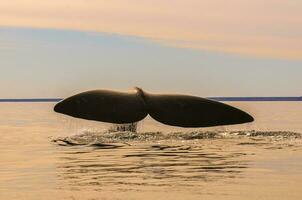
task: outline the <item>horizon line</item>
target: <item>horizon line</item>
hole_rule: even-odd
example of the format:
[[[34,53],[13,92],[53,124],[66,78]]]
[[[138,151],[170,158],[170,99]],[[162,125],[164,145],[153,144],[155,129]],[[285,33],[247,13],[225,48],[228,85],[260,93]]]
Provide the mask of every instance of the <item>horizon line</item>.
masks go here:
[[[244,96],[246,97],[204,97],[211,100],[220,101],[302,101],[302,96],[281,96],[261,97],[262,96],[254,97],[250,97]],[[65,98],[0,98],[0,102],[45,102],[58,102],[64,99]]]

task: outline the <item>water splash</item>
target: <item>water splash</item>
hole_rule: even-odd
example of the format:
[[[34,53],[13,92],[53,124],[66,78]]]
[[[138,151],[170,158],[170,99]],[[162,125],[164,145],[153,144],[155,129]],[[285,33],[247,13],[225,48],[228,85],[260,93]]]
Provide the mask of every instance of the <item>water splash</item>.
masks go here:
[[[146,142],[169,141],[185,141],[192,140],[215,139],[232,139],[249,138],[255,141],[264,139],[277,141],[284,140],[294,140],[302,138],[302,134],[294,132],[284,131],[257,131],[255,130],[247,131],[198,131],[200,130],[185,132],[172,132],[168,133],[160,132],[140,132],[124,131],[120,131],[109,129],[108,131],[99,131],[101,132],[85,130],[82,133],[67,137],[58,137],[52,141],[60,145],[101,145],[114,143],[118,143],[127,144],[133,142]]]

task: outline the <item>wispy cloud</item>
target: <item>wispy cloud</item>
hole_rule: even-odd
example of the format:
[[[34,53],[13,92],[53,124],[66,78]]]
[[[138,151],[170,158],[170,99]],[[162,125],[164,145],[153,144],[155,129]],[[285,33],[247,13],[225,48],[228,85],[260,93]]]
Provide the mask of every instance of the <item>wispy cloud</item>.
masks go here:
[[[258,0],[251,1],[247,0],[189,0],[185,1],[179,0],[134,0],[130,1],[118,0],[92,0],[88,1],[82,0],[54,0],[50,1],[30,0],[13,0],[0,2],[0,26],[22,26],[71,29],[117,33],[151,38],[173,46],[219,51],[247,55],[295,59],[302,59],[302,0],[268,0],[264,1]]]

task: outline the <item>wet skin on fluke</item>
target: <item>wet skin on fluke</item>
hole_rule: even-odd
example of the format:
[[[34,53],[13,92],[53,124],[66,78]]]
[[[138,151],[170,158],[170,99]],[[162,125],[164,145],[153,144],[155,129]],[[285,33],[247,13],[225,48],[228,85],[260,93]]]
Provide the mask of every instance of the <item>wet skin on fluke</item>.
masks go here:
[[[148,114],[155,120],[167,125],[183,127],[208,127],[222,125],[228,125],[245,123],[254,121],[253,117],[247,113],[241,110],[226,104],[195,96],[171,94],[154,94],[148,93],[139,88],[135,88],[135,90],[131,92],[122,92],[107,90],[96,90],[80,93],[65,99],[54,106],[54,111],[56,112],[68,115],[73,117],[104,122],[120,124],[137,122],[145,118]]]

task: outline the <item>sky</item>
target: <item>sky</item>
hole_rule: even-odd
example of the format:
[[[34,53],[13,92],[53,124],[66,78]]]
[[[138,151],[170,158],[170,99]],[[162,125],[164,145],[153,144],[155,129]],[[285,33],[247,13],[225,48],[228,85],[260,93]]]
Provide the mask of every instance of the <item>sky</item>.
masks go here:
[[[103,0],[54,0],[50,1],[32,0],[11,0],[0,2],[0,82],[1,98],[52,97],[63,97],[85,90],[103,88],[126,90],[134,86],[141,86],[148,91],[193,94],[204,96],[301,96],[302,48],[302,0],[268,0],[264,1],[232,0],[189,0],[185,1],[175,0],[134,0],[130,1],[116,0],[107,1]]]

